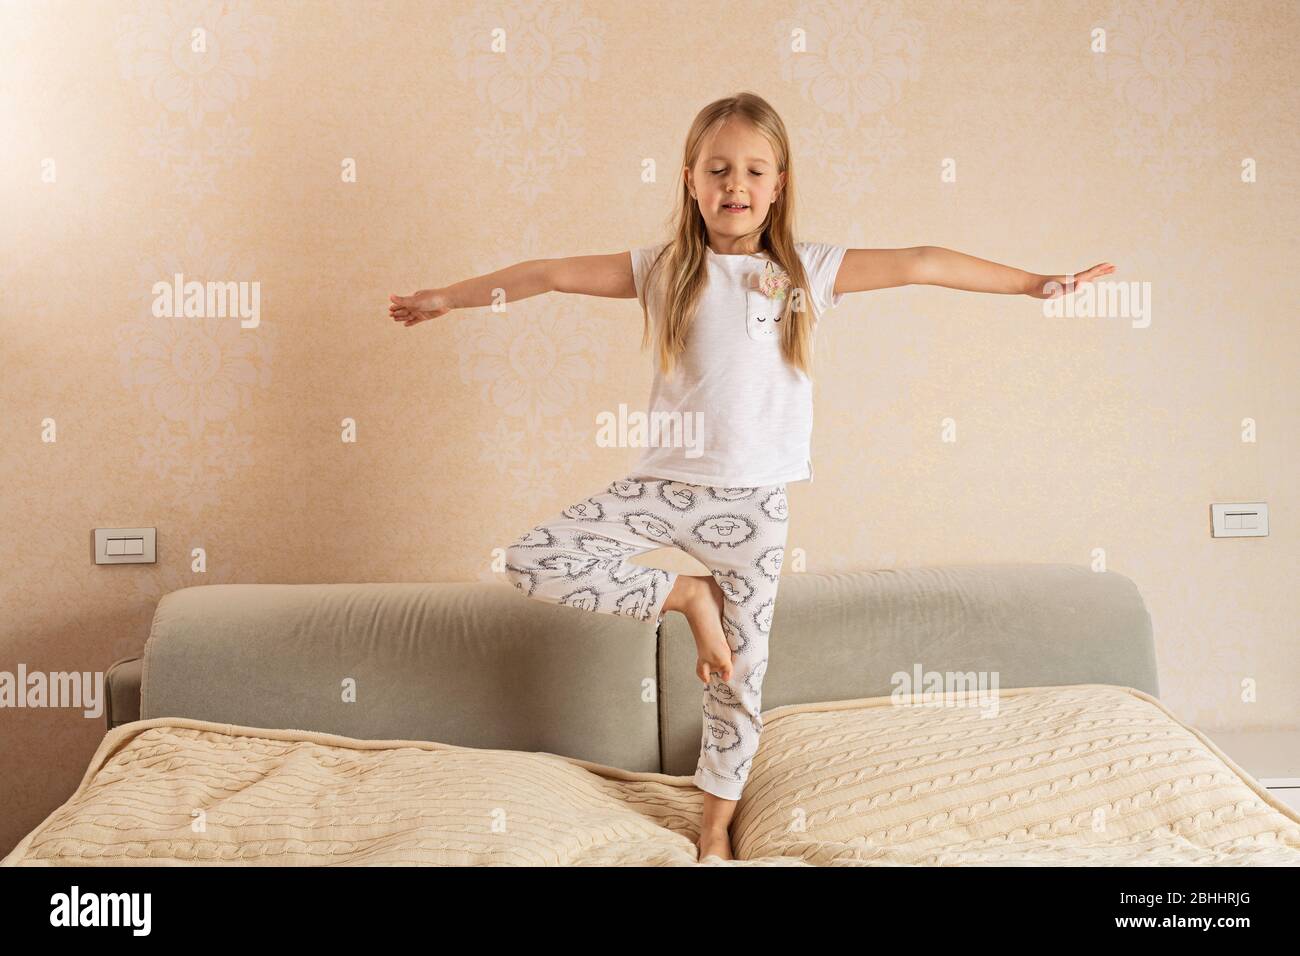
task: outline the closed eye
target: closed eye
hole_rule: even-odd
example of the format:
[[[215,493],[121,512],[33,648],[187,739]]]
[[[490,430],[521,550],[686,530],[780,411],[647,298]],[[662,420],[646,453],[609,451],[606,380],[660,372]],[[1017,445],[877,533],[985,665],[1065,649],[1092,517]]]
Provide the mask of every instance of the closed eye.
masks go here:
[[[751,175],[762,177],[763,173],[754,170],[750,170]],[[723,173],[725,170],[722,169],[718,170],[711,170],[710,172],[716,175]]]

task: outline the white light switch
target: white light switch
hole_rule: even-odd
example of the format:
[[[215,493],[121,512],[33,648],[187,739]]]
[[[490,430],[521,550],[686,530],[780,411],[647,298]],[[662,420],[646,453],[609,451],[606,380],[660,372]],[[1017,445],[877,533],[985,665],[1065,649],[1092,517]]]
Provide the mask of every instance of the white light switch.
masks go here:
[[[96,564],[140,563],[154,563],[156,559],[156,528],[114,528],[112,529],[94,529],[92,541],[93,557]]]
[[[1268,505],[1262,502],[1251,503],[1211,504],[1212,536],[1217,537],[1248,536],[1268,536]]]

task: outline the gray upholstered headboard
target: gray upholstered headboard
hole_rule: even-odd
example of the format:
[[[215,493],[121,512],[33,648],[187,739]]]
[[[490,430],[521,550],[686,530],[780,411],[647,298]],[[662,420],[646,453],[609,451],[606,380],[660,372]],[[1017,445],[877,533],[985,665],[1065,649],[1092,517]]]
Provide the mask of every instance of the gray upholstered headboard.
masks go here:
[[[703,723],[693,641],[683,616],[670,612],[660,626],[531,600],[504,583],[211,585],[169,592],[159,603],[143,660],[117,663],[108,673],[111,722],[173,715],[252,726],[316,730],[362,738],[434,740],[473,747],[547,751],[630,769],[690,775],[696,766]],[[895,671],[994,672],[999,687],[1111,682],[1158,694],[1151,621],[1133,581],[1119,574],[1060,564],[1002,564],[816,574],[784,573],[772,625],[762,707],[890,694]]]

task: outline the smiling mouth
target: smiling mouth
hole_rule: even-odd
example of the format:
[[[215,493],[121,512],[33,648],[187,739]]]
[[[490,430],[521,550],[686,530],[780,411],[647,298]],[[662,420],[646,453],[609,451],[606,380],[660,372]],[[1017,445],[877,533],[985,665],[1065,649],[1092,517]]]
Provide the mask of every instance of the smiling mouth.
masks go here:
[[[736,213],[747,211],[750,207],[746,204],[725,204],[721,207],[724,211]]]

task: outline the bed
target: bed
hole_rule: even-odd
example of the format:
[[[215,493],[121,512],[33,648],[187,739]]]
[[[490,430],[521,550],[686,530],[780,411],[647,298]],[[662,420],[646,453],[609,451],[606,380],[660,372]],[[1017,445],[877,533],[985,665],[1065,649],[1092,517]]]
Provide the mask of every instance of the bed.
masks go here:
[[[762,744],[731,827],[735,861],[696,857],[702,795],[690,781],[699,742],[699,696],[689,632],[677,614],[656,625],[531,602],[498,584],[222,585],[181,589],[161,600],[142,659],[122,662],[110,676],[111,726],[74,793],[0,861],[3,866],[325,865],[724,866],[1300,866],[1300,817],[1158,700],[1149,617],[1131,580],[1067,565],[971,565],[824,575],[788,575],[773,623]],[[904,677],[947,672],[998,679],[930,693]]]

